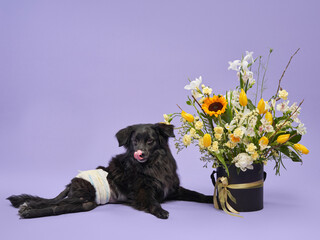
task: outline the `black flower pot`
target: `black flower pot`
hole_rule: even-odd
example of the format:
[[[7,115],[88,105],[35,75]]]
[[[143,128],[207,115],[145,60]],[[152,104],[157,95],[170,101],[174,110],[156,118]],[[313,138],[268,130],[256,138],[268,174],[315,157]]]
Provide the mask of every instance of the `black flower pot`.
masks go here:
[[[264,171],[264,164],[253,164],[253,170],[249,170],[249,169],[244,172],[240,170],[237,173],[237,168],[233,165],[229,166],[229,177],[223,167],[219,167],[212,173],[211,178],[214,185],[216,185],[215,172],[218,180],[221,177],[227,177],[229,186],[231,184],[243,184],[252,183],[260,180],[264,181],[266,177],[266,173]],[[229,199],[228,202],[236,211],[240,212],[244,212],[257,211],[263,209],[263,187],[261,187],[246,189],[228,189],[232,195],[236,199],[236,203],[235,203]],[[218,199],[218,205],[221,210],[221,205]]]

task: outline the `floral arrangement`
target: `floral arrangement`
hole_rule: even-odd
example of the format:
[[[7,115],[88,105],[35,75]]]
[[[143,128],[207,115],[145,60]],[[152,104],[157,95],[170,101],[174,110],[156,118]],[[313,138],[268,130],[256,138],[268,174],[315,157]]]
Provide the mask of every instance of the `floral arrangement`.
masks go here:
[[[170,114],[164,114],[165,123],[170,124],[175,117],[180,117],[181,123],[179,130],[179,136],[175,139],[178,152],[192,144],[198,145],[201,156],[201,160],[205,162],[205,167],[209,162],[214,167],[222,166],[228,174],[228,166],[234,164],[238,170],[245,171],[253,168],[253,163],[265,164],[270,160],[275,161],[276,174],[280,174],[280,166],[284,167],[283,158],[289,158],[295,162],[302,162],[301,154],[308,154],[309,150],[299,143],[302,135],[306,134],[306,128],[299,118],[303,101],[299,104],[295,103],[289,106],[288,92],[281,87],[281,81],[293,57],[297,53],[299,48],[291,57],[281,77],[275,94],[266,101],[262,98],[264,77],[259,86],[253,77],[252,66],[259,59],[259,72],[261,65],[261,57],[254,59],[253,52],[247,52],[243,59],[230,62],[228,69],[236,72],[238,84],[234,90],[227,91],[225,95],[215,93],[213,89],[202,83],[202,77],[196,78],[183,88],[192,92],[185,104],[194,107],[194,114],[187,113],[179,107],[182,112]],[[253,88],[256,83],[255,103],[247,97],[248,91]],[[261,99],[257,98],[260,87]],[[268,61],[272,52],[272,48],[269,52]],[[265,68],[264,76],[267,68]]]

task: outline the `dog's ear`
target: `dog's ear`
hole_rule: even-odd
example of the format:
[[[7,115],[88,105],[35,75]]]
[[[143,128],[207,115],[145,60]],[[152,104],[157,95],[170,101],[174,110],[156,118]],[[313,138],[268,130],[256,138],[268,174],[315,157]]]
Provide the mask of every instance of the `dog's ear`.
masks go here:
[[[156,123],[155,126],[159,131],[161,135],[162,135],[167,138],[170,137],[175,137],[174,132],[174,126],[172,125],[170,125],[162,123]]]
[[[133,133],[133,127],[131,126],[129,126],[125,128],[120,130],[116,133],[116,137],[118,141],[119,145],[119,147],[124,146],[127,148],[129,146],[129,142],[131,137],[132,131]]]

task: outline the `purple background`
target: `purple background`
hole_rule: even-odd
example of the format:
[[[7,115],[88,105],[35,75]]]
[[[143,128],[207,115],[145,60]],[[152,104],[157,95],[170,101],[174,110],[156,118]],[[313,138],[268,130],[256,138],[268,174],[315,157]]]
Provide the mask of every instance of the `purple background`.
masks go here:
[[[319,132],[317,124],[319,115],[318,101],[320,22],[319,12],[320,4],[316,1],[116,1],[32,1],[2,0],[0,4],[0,152],[1,165],[0,186],[0,239],[89,239],[124,238],[143,239],[172,239],[179,236],[185,239],[201,238],[250,239],[298,239],[315,235],[319,226],[319,160],[316,156]],[[301,142],[310,149],[310,154],[304,157],[304,165],[286,161],[287,171],[283,170],[281,176],[274,176],[273,163],[267,165],[268,178],[265,185],[265,207],[263,211],[242,214],[244,219],[232,217],[214,209],[211,205],[182,202],[168,202],[162,206],[171,213],[169,219],[165,221],[123,205],[108,205],[97,208],[91,212],[28,220],[19,220],[17,212],[5,198],[12,194],[27,193],[53,198],[80,170],[92,169],[99,165],[106,165],[112,156],[123,151],[117,144],[114,134],[120,129],[130,124],[162,121],[162,114],[178,111],[176,104],[183,105],[186,111],[191,110],[184,103],[188,92],[183,89],[188,80],[202,75],[205,83],[211,86],[215,92],[222,93],[236,86],[237,81],[233,71],[227,71],[228,61],[238,59],[247,50],[254,51],[254,56],[267,55],[269,48],[274,48],[268,71],[267,94],[274,93],[278,81],[291,55],[299,46],[301,50],[293,60],[281,85],[288,91],[291,102],[305,99],[301,118],[308,128],[308,133]],[[183,186],[209,194],[214,191],[209,179],[212,169],[203,169],[197,149],[190,147],[177,156],[172,144]]]

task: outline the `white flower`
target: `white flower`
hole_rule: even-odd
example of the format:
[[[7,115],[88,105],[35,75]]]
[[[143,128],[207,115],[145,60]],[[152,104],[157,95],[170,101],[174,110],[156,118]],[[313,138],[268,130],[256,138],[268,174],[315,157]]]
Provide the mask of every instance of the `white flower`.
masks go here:
[[[234,165],[239,168],[243,171],[246,171],[248,169],[253,169],[252,162],[253,164],[253,160],[251,156],[246,153],[241,153],[237,155],[232,162],[236,164]]]
[[[199,88],[202,81],[202,77],[200,76],[201,77],[194,79],[196,80],[191,81],[190,84],[185,86],[184,89],[188,90],[192,90],[192,95],[196,98],[198,98],[203,97],[202,93],[201,93]]]
[[[285,101],[281,103],[276,106],[276,109],[279,111],[283,112],[287,112],[289,109],[288,105],[289,101]]]
[[[202,77],[200,76],[201,77],[194,79],[196,80],[191,81],[190,84],[185,86],[184,89],[189,90],[195,90],[199,89],[199,87],[202,81]]]
[[[231,125],[231,123],[229,124],[228,122],[226,125],[225,123],[225,127],[228,131],[232,131],[236,126],[235,125]]]
[[[210,95],[212,92],[212,88],[206,87],[204,87],[203,90],[203,94]]]
[[[189,146],[191,143],[191,136],[186,134],[186,135],[183,136],[183,140],[182,140],[184,145],[187,146]]]
[[[279,90],[279,94],[278,92],[279,98],[280,98],[284,100],[287,100],[288,94],[289,93],[285,90]]]
[[[230,61],[228,62],[229,64],[228,70],[233,70],[238,71],[240,70],[240,66],[241,62],[240,60],[235,60],[232,62]]]
[[[250,137],[254,137],[255,136],[255,132],[253,127],[249,127],[246,131],[246,135]]]
[[[243,60],[249,62],[253,62],[254,60],[252,54],[253,56],[253,52],[246,51],[246,55]]]
[[[251,143],[247,145],[246,152],[250,153],[248,154],[253,154],[257,148],[253,143]]]
[[[297,128],[297,133],[301,135],[305,135],[306,133],[306,127],[304,127],[304,124],[300,123]]]
[[[203,122],[202,121],[198,121],[195,123],[195,127],[197,130],[201,130],[203,127]]]
[[[262,124],[259,129],[260,132],[273,132],[274,130],[273,126],[270,124],[270,122],[265,119],[261,119],[260,121]]]

